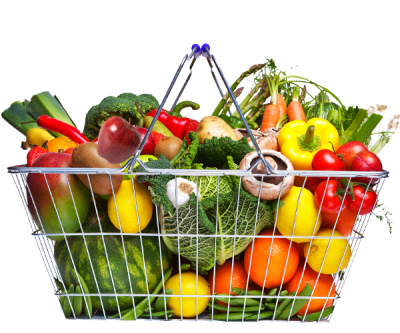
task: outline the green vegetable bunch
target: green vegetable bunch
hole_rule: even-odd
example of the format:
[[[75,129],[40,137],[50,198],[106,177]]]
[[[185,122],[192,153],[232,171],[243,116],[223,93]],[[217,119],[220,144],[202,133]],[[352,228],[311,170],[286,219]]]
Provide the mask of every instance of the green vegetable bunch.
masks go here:
[[[239,177],[233,176],[190,176],[184,177],[198,185],[197,193],[191,193],[188,202],[176,209],[172,205],[168,198],[166,184],[175,177],[167,174],[152,176],[145,175],[136,177],[139,182],[150,182],[149,190],[152,196],[153,203],[158,206],[162,232],[169,235],[163,237],[166,245],[173,253],[178,254],[190,260],[193,266],[203,270],[210,270],[216,262],[221,265],[228,259],[244,251],[251,242],[251,238],[218,237],[215,241],[214,237],[192,237],[197,234],[206,236],[215,235],[246,235],[251,236],[259,233],[262,229],[273,225],[273,215],[271,207],[241,189]],[[196,132],[189,132],[189,138],[192,144],[188,145],[184,140],[181,149],[175,158],[170,162],[162,155],[158,160],[145,163],[150,169],[154,168],[169,169],[177,167],[185,169],[201,169],[214,170],[221,168],[236,170],[242,158],[249,152],[254,151],[247,142],[246,138],[237,141],[224,137],[218,139],[214,137],[200,146]],[[144,167],[138,166],[136,172],[145,172]],[[178,235],[179,232],[180,237],[170,235]]]
[[[99,104],[92,107],[86,115],[85,124],[83,133],[88,139],[92,140],[97,137],[101,127],[106,120],[113,116],[119,116],[131,122],[131,124],[141,127],[143,124],[144,114],[159,107],[159,104],[156,98],[150,94],[143,94],[138,96],[131,93],[123,93],[116,97],[110,96],[103,99]],[[139,106],[139,110],[136,104],[137,102]]]

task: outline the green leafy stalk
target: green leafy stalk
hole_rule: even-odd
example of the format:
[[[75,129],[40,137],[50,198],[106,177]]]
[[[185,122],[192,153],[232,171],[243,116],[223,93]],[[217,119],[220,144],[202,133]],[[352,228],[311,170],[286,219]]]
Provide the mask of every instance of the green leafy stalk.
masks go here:
[[[221,115],[225,115],[228,111],[232,105],[233,104],[233,100],[231,99],[229,99],[226,103],[222,110]],[[238,98],[241,94],[244,88],[242,87],[237,89],[233,92],[235,98]]]
[[[340,141],[339,145],[342,145],[347,142],[352,141],[353,137],[360,127],[362,123],[367,115],[367,111],[363,109],[358,109],[356,116],[353,121],[350,125],[344,132],[340,134]]]
[[[379,124],[383,117],[381,115],[373,113],[361,127],[357,132],[355,136],[354,135],[354,140],[362,143],[366,143],[372,134],[372,133],[378,124]]]

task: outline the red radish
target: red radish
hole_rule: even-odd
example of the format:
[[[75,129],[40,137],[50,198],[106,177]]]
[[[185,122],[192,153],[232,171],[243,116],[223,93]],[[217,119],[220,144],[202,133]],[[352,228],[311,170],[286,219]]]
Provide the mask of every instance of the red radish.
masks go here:
[[[135,154],[135,153],[139,147],[141,140],[141,135],[137,128],[121,117],[115,116],[110,118],[104,123],[100,129],[98,138],[97,149],[98,155],[104,158],[109,162],[115,164],[122,163]]]
[[[365,150],[358,153],[352,160],[351,167],[351,171],[382,171],[382,164],[379,158],[373,153],[367,150]],[[357,177],[353,179],[356,182],[362,182],[367,184],[370,182],[370,178],[366,177]],[[371,180],[371,184],[375,183],[379,180],[375,178]]]
[[[154,137],[153,136],[151,132],[141,152],[141,155],[154,155],[155,143]],[[143,128],[137,128],[141,135],[141,141],[143,141],[143,139],[147,132],[147,129]]]
[[[336,152],[338,155],[342,155],[344,162],[343,161],[344,169],[346,170],[350,170],[351,162],[355,155],[364,150],[368,150],[368,149],[365,145],[360,142],[356,141],[351,141],[339,147],[339,148]]]

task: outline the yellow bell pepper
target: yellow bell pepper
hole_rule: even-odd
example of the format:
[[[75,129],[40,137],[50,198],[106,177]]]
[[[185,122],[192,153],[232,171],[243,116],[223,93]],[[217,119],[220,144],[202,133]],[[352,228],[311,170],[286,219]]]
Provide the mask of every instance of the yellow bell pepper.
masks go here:
[[[339,135],[337,130],[329,121],[318,118],[312,118],[307,123],[301,120],[295,120],[288,123],[280,130],[278,137],[279,146],[282,154],[290,160],[295,170],[312,170],[312,160],[317,152],[322,149],[328,149],[332,151],[338,149],[339,145]]]

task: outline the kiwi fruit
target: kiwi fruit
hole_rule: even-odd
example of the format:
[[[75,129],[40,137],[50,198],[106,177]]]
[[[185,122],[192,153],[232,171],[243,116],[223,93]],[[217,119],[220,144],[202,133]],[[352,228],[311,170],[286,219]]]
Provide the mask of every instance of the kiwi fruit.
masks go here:
[[[105,159],[99,156],[97,152],[97,143],[92,142],[88,142],[77,146],[73,151],[72,156],[72,167],[79,168],[120,168],[120,164],[111,164]],[[119,188],[123,179],[123,175],[111,175],[112,185],[111,184],[109,174],[90,174],[90,185],[87,174],[77,174],[78,178],[89,188],[92,188],[93,192],[102,195],[107,195],[112,193],[112,187],[113,187],[115,192]]]
[[[166,136],[161,139],[157,144],[154,151],[154,155],[159,159],[161,154],[165,156],[168,160],[172,160],[179,151],[182,145],[183,141],[177,137],[173,136]]]

